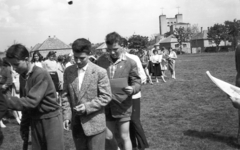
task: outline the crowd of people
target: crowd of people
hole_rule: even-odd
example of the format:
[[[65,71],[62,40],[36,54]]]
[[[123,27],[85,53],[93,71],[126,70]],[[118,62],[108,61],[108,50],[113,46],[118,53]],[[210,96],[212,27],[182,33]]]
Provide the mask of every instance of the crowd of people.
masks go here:
[[[25,46],[16,43],[7,49],[6,56],[1,62],[0,73],[0,119],[2,119],[8,110],[12,110],[13,113],[20,125],[20,134],[25,144],[29,142],[29,135],[31,132],[32,150],[64,150],[64,137],[63,130],[71,130],[75,146],[77,150],[116,150],[120,149],[127,150],[143,150],[149,147],[140,119],[140,113],[141,85],[148,83],[153,84],[152,75],[158,81],[159,76],[165,83],[165,71],[169,69],[173,79],[176,79],[175,74],[175,59],[178,57],[172,48],[152,51],[154,55],[150,56],[149,52],[145,50],[141,51],[130,50],[122,46],[121,36],[115,32],[107,34],[105,40],[107,47],[107,52],[96,58],[91,56],[91,44],[89,40],[82,38],[75,40],[72,45],[73,54],[56,56],[56,52],[50,51],[45,59],[38,51],[34,51],[31,57]],[[4,66],[4,62],[9,65]]]

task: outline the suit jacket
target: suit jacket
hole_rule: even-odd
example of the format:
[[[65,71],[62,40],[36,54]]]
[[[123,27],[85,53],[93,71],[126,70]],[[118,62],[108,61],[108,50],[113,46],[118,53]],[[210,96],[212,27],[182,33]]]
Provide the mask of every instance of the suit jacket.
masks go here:
[[[62,99],[63,105],[63,112],[64,120],[71,120],[72,129],[76,125],[82,125],[83,130],[86,136],[94,135],[100,133],[106,129],[106,123],[104,107],[111,101],[111,90],[109,81],[106,70],[94,64],[89,61],[88,66],[86,70],[80,90],[79,89],[78,69],[76,65],[69,66],[64,73],[64,82]],[[84,104],[86,108],[86,113],[80,116],[76,114],[73,110],[74,107],[81,104]],[[80,118],[80,124],[78,123]]]
[[[123,54],[123,60],[116,65],[116,71],[115,71],[113,79],[122,78],[127,78],[128,80],[128,85],[132,87],[133,89],[133,93],[131,94],[135,94],[139,92],[140,90],[141,84],[141,80],[138,74],[136,62],[130,58]],[[111,103],[105,108],[111,110],[111,115],[115,118],[121,118],[130,117],[132,112],[132,95],[129,95],[125,94],[128,96],[120,95],[117,93],[112,93],[113,95],[113,101],[109,102]],[[109,66],[111,65],[111,61],[109,59],[109,54],[103,54],[103,55],[99,57],[99,59],[95,63],[104,68],[109,72]],[[120,99],[123,97],[126,97],[125,100]],[[110,112],[107,110],[106,110],[106,112]]]

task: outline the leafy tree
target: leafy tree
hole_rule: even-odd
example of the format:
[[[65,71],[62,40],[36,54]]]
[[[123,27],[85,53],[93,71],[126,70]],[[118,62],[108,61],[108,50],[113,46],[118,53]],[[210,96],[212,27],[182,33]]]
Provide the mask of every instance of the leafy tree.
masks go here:
[[[208,38],[213,40],[216,45],[216,51],[219,51],[220,50],[219,45],[222,40],[226,39],[226,29],[224,25],[220,24],[214,24],[214,26],[210,27],[208,33]]]
[[[194,34],[195,34],[199,33],[199,29],[197,24],[195,24],[191,26],[186,28],[185,31],[186,41],[190,41]]]
[[[188,37],[188,34],[184,28],[185,27],[178,27],[180,28],[175,28],[173,35],[176,37],[180,47],[180,53],[182,53],[182,43],[187,41]]]
[[[149,41],[147,36],[136,35],[132,35],[128,40],[128,48],[133,49],[137,49],[138,51],[142,51],[142,50],[147,48]]]
[[[233,49],[235,49],[237,45],[238,42],[237,37],[240,36],[240,20],[233,19],[235,20],[231,21],[225,21],[225,25],[227,29],[229,37],[228,36],[229,40],[233,43],[232,44]]]

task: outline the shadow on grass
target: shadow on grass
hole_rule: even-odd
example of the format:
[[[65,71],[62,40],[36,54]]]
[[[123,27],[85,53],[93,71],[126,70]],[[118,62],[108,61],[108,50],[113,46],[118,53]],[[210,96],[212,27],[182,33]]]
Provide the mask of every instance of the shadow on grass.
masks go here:
[[[236,148],[240,148],[240,146],[237,142],[237,138],[230,136],[228,136],[218,135],[210,131],[200,131],[192,130],[188,130],[183,132],[184,134],[184,135],[188,136],[195,137],[202,139],[209,139],[213,141],[222,142],[220,143],[225,143],[231,147]]]

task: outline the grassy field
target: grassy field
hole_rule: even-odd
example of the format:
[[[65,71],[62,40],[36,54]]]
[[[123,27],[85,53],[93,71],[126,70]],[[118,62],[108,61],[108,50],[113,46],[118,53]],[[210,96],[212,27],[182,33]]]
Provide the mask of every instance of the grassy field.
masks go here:
[[[236,143],[236,136],[238,128],[238,119],[237,110],[232,105],[225,94],[220,91],[208,78],[205,73],[208,69],[211,74],[230,83],[234,84],[235,77],[236,73],[235,69],[234,52],[230,52],[226,53],[211,53],[184,55],[180,55],[177,61],[176,68],[176,80],[166,78],[167,83],[160,82],[160,83],[152,85],[147,84],[142,87],[142,115],[141,120],[150,145],[149,150],[235,150],[240,148]],[[0,148],[2,150],[20,150],[22,142],[19,135],[19,127],[14,120],[10,120],[6,127],[3,131],[5,136],[4,142]],[[71,134],[68,132],[65,133],[66,150],[74,149]],[[166,75],[170,76],[169,71]]]

